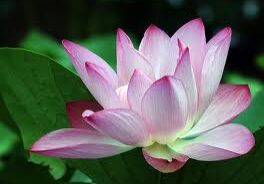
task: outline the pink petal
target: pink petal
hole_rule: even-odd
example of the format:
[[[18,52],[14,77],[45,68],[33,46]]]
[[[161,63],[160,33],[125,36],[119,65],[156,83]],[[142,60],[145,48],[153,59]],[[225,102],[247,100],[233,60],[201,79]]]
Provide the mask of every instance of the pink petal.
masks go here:
[[[178,41],[178,47],[179,51],[178,55],[179,59],[181,59],[183,54],[186,49],[186,48],[182,42],[181,43],[180,39],[176,40]]]
[[[96,131],[92,130],[85,129],[65,128],[67,129],[62,129],[51,132],[41,137],[38,141],[34,143],[30,149],[30,151],[36,153],[49,156],[67,158],[100,158],[114,155],[133,149],[131,146],[125,145],[106,136],[103,136]]]
[[[85,122],[82,116],[83,112],[88,109],[89,109],[92,111],[97,111],[102,109],[102,108],[99,104],[94,101],[90,101],[86,100],[88,101],[76,101],[68,102],[66,105],[67,114],[70,121],[72,127],[74,128],[78,128],[83,129],[81,128],[88,129],[93,129],[93,127],[92,127]]]
[[[185,90],[181,82],[172,77],[166,76],[152,84],[145,94],[142,100],[142,112],[143,116],[147,122],[151,132],[154,140],[161,144],[165,144],[174,140],[177,138],[177,132],[183,128],[185,124],[187,117],[187,99]]]
[[[119,28],[117,31],[116,49],[117,61],[117,73],[119,77],[119,78],[123,78],[125,74],[125,68],[124,64],[125,64],[123,60],[124,56],[124,47],[127,47],[134,48],[133,44],[129,37],[128,36],[123,30]]]
[[[174,75],[177,79],[181,80],[186,90],[187,97],[188,101],[188,108],[190,120],[192,118],[197,109],[198,99],[198,95],[195,78],[193,70],[191,64],[189,50],[188,48],[183,52],[182,56],[181,56]]]
[[[125,85],[127,85],[135,69],[139,69],[151,77],[154,77],[154,73],[152,67],[148,61],[136,50],[134,48],[130,40],[126,34],[120,29],[119,28],[117,35],[117,50],[118,64],[117,68],[119,80],[119,84],[120,86]]]
[[[228,123],[249,106],[251,99],[251,97],[249,89],[247,85],[232,85],[224,84],[219,87],[216,94],[208,108],[205,111],[198,122],[186,136],[194,136],[223,124]]]
[[[116,89],[116,92],[120,99],[123,104],[125,104],[126,107],[129,107],[127,96],[128,90],[128,85],[123,85],[125,86],[122,86]]]
[[[87,86],[89,90],[94,97],[103,108],[114,108],[125,107],[125,104],[122,103],[116,92],[114,87],[110,81],[103,76],[101,74],[103,70],[103,69],[96,65],[87,62],[86,65],[87,75],[86,80],[87,78]]]
[[[171,41],[177,43],[178,38],[179,39],[183,42],[184,45],[190,49],[190,57],[194,72],[197,84],[199,85],[200,77],[202,69],[205,54],[206,48],[206,42],[204,26],[202,20],[201,21],[200,17],[189,22],[184,25],[172,36]]]
[[[142,72],[138,70],[135,70],[134,73],[131,78],[129,83],[127,97],[128,97],[128,101],[131,108],[133,110],[141,114],[141,102],[144,95],[147,90],[150,86],[152,82],[152,80],[146,75]]]
[[[229,28],[225,28],[218,33],[211,39],[207,45],[207,51],[202,71],[201,79],[199,103],[199,108],[201,112],[202,113],[209,104],[211,101],[219,85],[223,72],[228,52],[231,39],[231,29]]]
[[[174,146],[169,145],[173,150],[177,152],[188,156],[191,158],[198,160],[209,161],[222,160],[231,158],[239,156],[248,153],[253,147],[255,143],[254,138],[252,134],[248,129],[241,125],[235,124],[229,124],[223,125],[218,127],[203,134],[191,140],[184,140],[174,143]]]
[[[154,68],[156,78],[159,78],[167,74],[167,70],[172,68],[172,73],[176,66],[176,61],[176,58],[174,63],[171,63],[169,57],[170,37],[163,31],[154,25],[152,23],[145,32],[142,40],[139,47],[139,51],[143,56],[147,58],[147,60],[152,64],[153,70]],[[175,66],[174,66],[170,64],[174,64]]]
[[[113,86],[117,87],[117,76],[113,69],[101,58],[87,49],[79,45],[67,40],[63,40],[62,43],[70,58],[75,68],[79,74],[84,83],[87,85],[86,74],[85,64],[87,61],[92,64],[94,64],[101,67],[104,71],[104,73],[100,73],[111,82]]]
[[[125,144],[132,145],[136,145],[145,146],[150,144],[151,143],[150,139],[150,135],[148,130],[144,122],[139,115],[132,111],[127,109],[114,109],[110,110],[107,110],[99,111],[87,117],[84,117],[87,122],[88,123],[100,132],[101,132]]]
[[[187,161],[183,162],[176,159],[175,159],[170,162],[168,160],[156,158],[155,157],[151,157],[146,151],[142,150],[143,154],[144,157],[148,164],[149,164],[154,168],[159,171],[165,173],[170,173],[178,170],[184,166]]]

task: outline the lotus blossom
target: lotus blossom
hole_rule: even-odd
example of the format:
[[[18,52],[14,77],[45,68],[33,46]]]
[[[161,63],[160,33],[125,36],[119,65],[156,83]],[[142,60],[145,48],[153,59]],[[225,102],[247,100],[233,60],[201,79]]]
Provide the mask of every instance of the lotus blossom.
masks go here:
[[[119,28],[117,32],[117,73],[101,58],[90,51],[70,41],[63,40],[63,44],[74,66],[82,80],[98,103],[87,101],[68,102],[66,109],[73,128],[66,128],[54,131],[43,136],[31,146],[31,151],[40,154],[57,157],[68,158],[87,158],[91,159],[107,157],[122,153],[138,147],[142,147],[143,156],[149,165],[162,172],[172,172],[178,170],[187,162],[189,158],[204,161],[224,160],[245,154],[251,150],[255,142],[253,135],[245,126],[230,123],[235,117],[249,106],[251,99],[250,91],[247,85],[220,84],[221,79],[231,40],[231,28],[227,27],[221,30],[211,39],[206,43],[204,27],[202,19],[194,19],[184,25],[171,37],[154,25],[150,25],[146,31],[138,49],[135,49],[129,37]]]

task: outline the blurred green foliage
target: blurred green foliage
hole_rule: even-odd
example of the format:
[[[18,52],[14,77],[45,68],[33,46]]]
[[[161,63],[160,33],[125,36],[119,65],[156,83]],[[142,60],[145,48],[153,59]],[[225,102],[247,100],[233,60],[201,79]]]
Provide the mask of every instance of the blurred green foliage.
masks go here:
[[[259,54],[256,59],[256,63],[258,67],[262,69],[264,72],[264,53],[260,54]]]
[[[11,151],[15,144],[16,142],[17,144],[18,139],[17,135],[2,122],[0,120],[0,158]]]

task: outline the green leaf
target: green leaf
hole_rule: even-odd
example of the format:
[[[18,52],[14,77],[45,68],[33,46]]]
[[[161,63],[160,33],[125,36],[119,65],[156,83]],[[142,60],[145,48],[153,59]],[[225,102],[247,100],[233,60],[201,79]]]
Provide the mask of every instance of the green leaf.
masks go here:
[[[69,126],[65,110],[65,103],[68,101],[90,98],[89,94],[80,80],[76,75],[50,59],[46,57],[27,51],[19,49],[0,49],[0,74],[1,80],[0,84],[1,88],[1,95],[6,106],[10,114],[20,130],[25,148],[28,149],[35,140],[49,131]],[[61,177],[65,171],[65,165],[60,159],[41,156],[31,155],[30,160],[36,163],[41,163],[45,165],[49,165],[51,173],[57,178]]]
[[[79,170],[75,170],[75,171],[72,176],[70,180],[70,182],[79,182],[88,183],[92,183],[92,179],[80,171]]]

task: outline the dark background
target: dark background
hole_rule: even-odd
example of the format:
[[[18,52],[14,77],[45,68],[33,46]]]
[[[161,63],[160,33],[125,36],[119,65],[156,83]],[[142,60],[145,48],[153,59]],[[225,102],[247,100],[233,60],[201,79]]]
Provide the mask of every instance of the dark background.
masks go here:
[[[0,42],[0,46],[9,46],[16,47],[22,38],[24,38],[28,31],[35,28],[51,36],[60,42],[62,38],[73,39],[79,39],[88,38],[103,33],[114,32],[119,27],[123,28],[126,32],[133,33],[137,39],[141,39],[145,30],[150,23],[154,23],[171,35],[185,22],[197,17],[202,17],[206,28],[207,39],[209,39],[216,31],[225,26],[230,26],[233,30],[231,49],[230,49],[226,68],[233,71],[237,71],[243,74],[263,79],[263,73],[256,63],[257,57],[264,52],[264,40],[263,36],[264,30],[264,6],[263,1],[259,0],[158,0],[154,1],[138,0],[40,0],[0,0],[0,19],[1,25]]]

